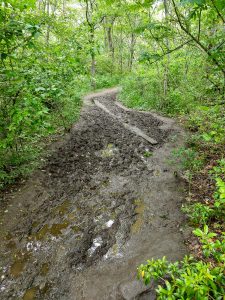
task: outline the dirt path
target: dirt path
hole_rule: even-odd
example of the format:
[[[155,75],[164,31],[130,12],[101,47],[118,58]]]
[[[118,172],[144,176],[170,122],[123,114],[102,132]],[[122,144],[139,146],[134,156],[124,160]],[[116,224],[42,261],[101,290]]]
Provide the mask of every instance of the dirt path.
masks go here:
[[[163,118],[152,114],[128,110],[116,101],[117,88],[86,96],[80,120],[74,127],[69,135],[56,148],[41,169],[15,191],[4,195],[3,203],[9,203],[1,210],[0,235],[1,240],[0,249],[1,260],[0,275],[0,299],[76,300],[86,299],[90,300],[117,299],[155,299],[154,292],[136,280],[136,269],[139,264],[144,262],[149,258],[166,256],[173,260],[183,257],[186,251],[180,229],[183,219],[180,209],[184,193],[184,185],[173,175],[173,167],[167,163],[172,149],[182,142],[183,133],[172,120]],[[95,100],[101,105],[96,105]]]

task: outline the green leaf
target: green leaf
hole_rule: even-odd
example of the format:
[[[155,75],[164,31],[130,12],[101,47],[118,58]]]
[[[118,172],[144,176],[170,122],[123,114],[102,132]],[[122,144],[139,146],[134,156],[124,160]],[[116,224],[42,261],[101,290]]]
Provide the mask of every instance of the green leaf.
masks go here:
[[[4,60],[8,57],[8,54],[6,53],[1,53],[0,56],[1,59]]]
[[[193,233],[197,236],[201,237],[203,234],[202,230],[198,228],[198,229],[193,230]]]

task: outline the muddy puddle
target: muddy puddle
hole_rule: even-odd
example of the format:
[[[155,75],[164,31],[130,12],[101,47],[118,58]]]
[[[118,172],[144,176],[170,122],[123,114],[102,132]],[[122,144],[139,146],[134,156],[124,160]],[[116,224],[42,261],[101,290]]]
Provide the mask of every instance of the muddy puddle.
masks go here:
[[[2,203],[8,203],[0,210],[0,233],[0,299],[45,300],[96,299],[142,299],[149,294],[154,299],[154,292],[136,280],[136,267],[149,258],[167,256],[172,260],[183,257],[186,252],[180,227],[184,219],[180,211],[184,195],[184,185],[173,174],[173,167],[168,162],[171,151],[182,139],[183,133],[173,122],[148,114],[143,117],[137,112],[125,112],[115,104],[117,90],[111,90],[100,94],[87,97],[79,122],[73,128],[69,136],[56,147],[45,163],[32,177],[12,191],[4,194]],[[119,114],[123,121],[137,127],[159,142],[153,145],[125,128],[121,123],[93,104],[93,96],[115,114]]]

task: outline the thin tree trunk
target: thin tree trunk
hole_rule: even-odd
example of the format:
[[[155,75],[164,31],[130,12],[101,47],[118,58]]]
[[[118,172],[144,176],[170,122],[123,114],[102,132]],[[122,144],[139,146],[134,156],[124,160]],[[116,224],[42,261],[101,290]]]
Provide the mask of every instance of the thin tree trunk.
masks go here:
[[[108,42],[109,50],[111,54],[112,62],[114,59],[114,49],[112,35],[112,29],[111,24],[110,26],[107,30],[107,34]]]
[[[66,9],[66,0],[63,0],[63,15],[65,15]]]
[[[121,27],[120,36],[120,71],[122,75],[123,72],[123,32]]]
[[[129,70],[130,71],[132,71],[133,62],[134,58],[134,49],[136,42],[135,35],[132,31],[131,36],[130,51],[130,55],[128,64]]]
[[[41,6],[42,0],[39,0],[38,3],[38,10],[40,11],[41,10]]]
[[[106,16],[103,20],[103,24],[104,36],[104,46],[106,52],[108,48],[107,33],[107,21]]]
[[[93,89],[97,88],[96,87],[95,77],[96,73],[96,68],[95,51],[94,47],[95,45],[95,40],[94,29],[94,25],[91,29],[91,35],[90,39],[91,47],[91,84]]]
[[[94,90],[96,87],[95,77],[96,73],[96,68],[95,49],[95,24],[93,21],[92,14],[93,16],[93,10],[94,8],[92,0],[85,0],[86,4],[86,18],[87,24],[89,27],[89,34],[90,32],[89,41],[90,45],[91,49],[90,48],[91,62],[90,72],[91,78],[91,85]]]
[[[46,36],[46,44],[49,45],[50,33],[49,17],[50,15],[50,0],[47,0],[47,10],[48,22]]]
[[[115,52],[113,40],[113,26],[115,19],[115,17],[110,17],[110,20],[109,17],[105,17],[105,24],[104,28],[105,36],[106,49],[107,49],[111,58],[111,73],[112,73],[114,68]]]
[[[168,82],[169,64],[169,60],[170,58],[168,53],[166,56],[166,60],[164,74],[164,95],[165,99],[167,97],[168,89]],[[164,8],[166,23],[168,22],[167,17],[168,19],[168,5],[167,0],[164,0]],[[169,48],[169,40],[170,39],[166,38],[166,42],[167,52]]]

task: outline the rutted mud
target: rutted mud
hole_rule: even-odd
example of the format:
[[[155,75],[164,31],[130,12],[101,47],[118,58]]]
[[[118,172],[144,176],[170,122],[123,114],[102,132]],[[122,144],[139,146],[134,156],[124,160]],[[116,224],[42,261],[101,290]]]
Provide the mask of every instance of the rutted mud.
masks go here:
[[[0,299],[21,299],[25,300],[40,299],[64,300],[81,299],[144,299],[147,292],[150,299],[154,299],[154,293],[136,280],[136,267],[148,258],[166,255],[172,259],[181,258],[185,252],[182,235],[179,229],[183,219],[180,210],[184,192],[183,184],[173,175],[173,169],[167,162],[175,143],[182,140],[183,133],[172,121],[149,114],[126,111],[115,104],[117,90],[110,90],[100,94],[87,97],[86,102],[79,121],[74,127],[69,135],[55,150],[40,169],[15,192],[3,195],[5,205],[1,212],[0,236],[1,240],[0,251],[1,258],[0,275]],[[139,128],[151,137],[157,140],[158,144],[154,146],[125,128],[113,118],[95,105],[92,101],[94,97],[125,122]]]

